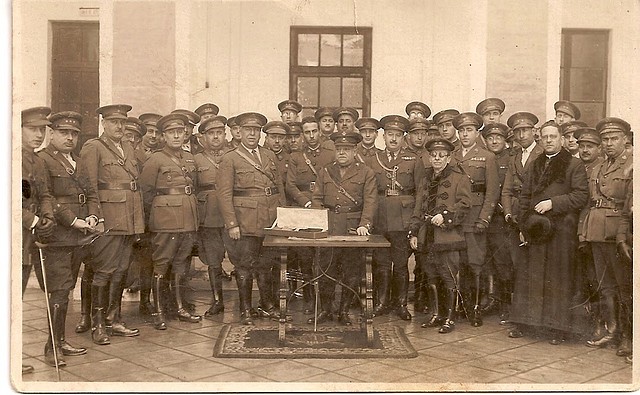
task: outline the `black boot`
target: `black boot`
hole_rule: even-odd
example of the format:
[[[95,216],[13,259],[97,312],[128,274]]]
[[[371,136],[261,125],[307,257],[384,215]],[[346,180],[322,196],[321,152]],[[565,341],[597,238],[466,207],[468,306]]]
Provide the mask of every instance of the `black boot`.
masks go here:
[[[375,277],[376,281],[376,287],[375,292],[377,296],[378,300],[378,304],[374,307],[373,312],[373,316],[380,316],[388,314],[389,310],[390,285],[391,275],[391,271],[387,270],[378,270]]]
[[[212,294],[212,304],[210,308],[205,312],[204,317],[209,318],[215,315],[221,314],[224,310],[223,298],[222,281],[222,268],[216,268],[212,266],[208,266],[208,273]]]
[[[438,290],[436,284],[430,284],[427,289],[431,291],[431,295],[429,295],[430,305],[431,303],[430,309],[432,313],[431,317],[425,322],[420,327],[426,328],[440,326],[443,322],[443,318],[439,314],[439,309]]]
[[[309,315],[314,314],[315,290],[313,284],[309,283],[303,287],[303,300],[304,306],[303,315]],[[310,279],[310,277],[307,278]]]
[[[65,338],[65,330],[66,320],[68,305],[68,300],[60,304],[61,310],[58,326],[59,325],[58,331],[59,345],[61,349],[63,355],[68,356],[74,356],[83,355],[87,353],[87,349],[80,347],[75,347],[68,343]]]
[[[619,321],[621,329],[621,341],[619,347],[616,352],[616,355],[624,357],[632,355],[632,338],[633,334],[632,327],[632,316],[630,312],[630,307],[625,305],[621,303],[620,308]]]
[[[95,344],[102,345],[110,344],[110,340],[106,330],[104,315],[105,313],[105,307],[107,303],[109,290],[107,286],[100,286],[92,285],[91,289],[92,311],[92,339]]]
[[[500,306],[501,302],[498,297],[499,293],[496,286],[498,282],[495,281],[493,275],[487,275],[487,291],[488,303],[484,305],[481,310],[483,315],[488,315],[500,310]]]
[[[162,301],[163,294],[162,289],[162,284],[164,279],[164,275],[157,274],[153,276],[153,280],[154,306],[155,311],[151,314],[153,318],[153,324],[155,329],[160,330],[167,330],[166,317],[164,313],[164,309]]]
[[[586,345],[590,347],[604,347],[617,344],[618,340],[618,321],[619,315],[618,308],[618,304],[615,297],[611,295],[602,296],[601,301],[604,305],[603,314],[607,329],[605,333],[601,338],[587,341]]]
[[[350,315],[350,308],[352,304],[355,297],[354,293],[347,287],[342,287],[342,293],[340,303],[338,321],[342,323],[347,326],[352,326],[353,321]],[[357,290],[357,284],[350,284],[350,287],[355,290]]]
[[[457,293],[457,289],[449,289],[447,293],[447,315],[445,319],[443,324],[439,330],[439,334],[440,333],[444,334],[452,332],[455,327],[454,316],[456,308]]]
[[[474,281],[472,287],[472,297],[474,301],[473,310],[469,319],[471,326],[478,327],[483,325],[480,303],[481,297],[481,288],[480,275],[474,275]]]
[[[175,293],[172,289],[172,275],[170,274],[166,276],[163,276],[161,284],[161,291],[162,295],[160,299],[163,304],[163,308],[167,319],[173,319],[177,318],[177,305],[175,295]]]
[[[66,362],[64,361],[62,351],[59,340],[60,320],[62,310],[59,304],[55,303],[55,304],[50,305],[52,330],[53,332],[53,339],[49,333],[49,337],[44,349],[44,362],[50,366],[56,367],[56,358],[57,360],[57,366],[62,367],[66,366]],[[55,342],[52,340],[55,339]]]
[[[150,300],[151,289],[140,289],[140,290],[139,313],[144,316],[148,316],[152,314],[155,310],[153,305]]]
[[[139,330],[136,328],[128,328],[121,319],[121,305],[122,295],[124,291],[123,279],[119,281],[111,281],[109,288],[109,306],[105,318],[105,322],[107,329],[110,333],[111,336],[133,337],[139,335]]]
[[[505,281],[503,284],[502,295],[501,299],[502,303],[501,302],[500,322],[499,320],[500,325],[506,325],[510,323],[510,312],[512,297],[512,281]]]
[[[251,313],[252,287],[253,279],[250,274],[246,273],[238,273],[237,271],[235,276],[239,294],[239,306],[241,314],[241,324],[246,325],[253,325]]]
[[[85,280],[84,275],[81,281],[81,316],[79,321],[75,329],[75,333],[83,333],[91,329],[91,283],[89,280]]]
[[[199,322],[202,318],[201,316],[197,315],[191,313],[184,307],[182,299],[181,288],[183,286],[182,281],[182,275],[178,274],[174,274],[173,282],[174,292],[176,300],[177,308],[177,316],[180,321],[195,323]]]
[[[255,273],[261,301],[261,306],[258,307],[258,313],[261,318],[275,319],[275,320],[279,319],[279,313],[275,307],[272,300],[271,283],[271,271],[259,271]]]
[[[407,300],[408,294],[409,278],[408,273],[405,273],[401,275],[394,276],[394,279],[397,296],[398,306],[396,310],[396,313],[401,320],[410,321],[412,317],[410,313],[407,308]]]

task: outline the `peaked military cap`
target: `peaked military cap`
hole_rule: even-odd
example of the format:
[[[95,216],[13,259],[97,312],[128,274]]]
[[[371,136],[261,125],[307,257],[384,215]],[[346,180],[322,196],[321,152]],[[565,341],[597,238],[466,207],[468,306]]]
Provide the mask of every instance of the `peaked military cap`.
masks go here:
[[[81,114],[73,111],[63,111],[50,115],[49,120],[51,123],[51,128],[59,130],[73,130],[81,133],[82,116]]]
[[[405,110],[408,116],[409,115],[411,111],[419,111],[423,113],[425,119],[429,117],[431,114],[431,109],[424,103],[417,101],[413,101],[415,102],[411,102],[406,106]]]
[[[533,114],[528,112],[516,112],[509,117],[507,121],[507,125],[514,130],[518,128],[526,127],[533,128],[539,121],[537,117]]]
[[[128,117],[125,123],[125,130],[131,130],[137,133],[141,136],[142,136],[147,133],[147,129],[143,122],[138,119],[139,118],[132,117]]]
[[[555,111],[557,112],[559,111],[567,114],[571,116],[576,120],[581,117],[581,113],[578,107],[573,103],[569,101],[562,100],[555,103],[554,106]]]
[[[197,108],[195,109],[195,113],[200,117],[201,117],[205,114],[209,114],[218,115],[219,111],[219,107],[216,105],[212,103],[204,103]]]
[[[460,129],[461,127],[469,125],[474,126],[479,130],[483,125],[483,120],[481,116],[474,112],[465,112],[456,116],[452,121],[453,125],[456,129]]]
[[[189,119],[185,114],[173,112],[163,117],[157,122],[157,127],[161,132],[165,132],[170,130],[179,129],[184,130],[189,123]]]
[[[132,110],[132,106],[125,104],[111,104],[113,105],[108,105],[100,107],[96,109],[96,113],[102,115],[102,118],[106,120],[109,119],[119,119],[126,120],[128,116],[127,113]]]
[[[327,107],[320,107],[315,111],[314,115],[317,120],[319,120],[323,117],[327,116],[331,116],[333,119],[333,113],[334,109]]]
[[[505,103],[500,98],[488,98],[483,100],[477,105],[476,110],[476,114],[482,115],[489,111],[496,110],[503,114],[505,107]]]
[[[443,150],[452,151],[456,148],[450,141],[441,137],[437,137],[428,141],[425,146],[426,150],[430,152],[436,150]]]
[[[200,121],[200,116],[194,112],[186,109],[177,109],[170,112],[173,113],[179,113],[185,115],[187,118],[189,123],[194,126]]]
[[[234,116],[227,119],[227,126],[231,127],[238,126],[237,122],[236,121],[236,116]]]
[[[563,136],[564,135],[575,132],[578,128],[588,127],[587,123],[580,121],[574,120],[565,123],[561,125],[560,125],[559,129]]]
[[[241,127],[257,127],[261,128],[268,122],[265,116],[259,113],[255,112],[247,112],[236,116],[235,122]]]
[[[292,100],[286,100],[284,101],[283,101],[278,104],[278,108],[280,112],[284,112],[286,110],[291,110],[299,114],[302,110],[302,105],[296,101]]]
[[[290,134],[291,130],[290,126],[284,122],[275,120],[277,121],[271,121],[266,124],[262,127],[262,131],[266,134],[276,134],[285,135]]]
[[[162,118],[162,115],[154,113],[144,113],[138,116],[138,117],[146,126],[150,126],[157,127],[157,121]]]
[[[334,120],[337,122],[340,116],[344,114],[347,114],[351,116],[354,122],[359,119],[359,113],[354,108],[348,107],[342,107],[335,110],[332,115]]]
[[[342,131],[340,132],[335,132],[330,135],[330,139],[333,141],[335,146],[344,145],[353,146],[357,144],[362,141],[362,137],[359,133]]]
[[[288,133],[290,135],[297,135],[301,134],[303,130],[302,127],[302,123],[300,122],[294,122],[287,124],[289,126],[290,130]]]
[[[200,133],[206,133],[208,130],[216,128],[222,128],[224,129],[227,122],[227,118],[221,115],[217,115],[208,119],[201,123],[198,129]]]
[[[47,118],[51,111],[50,107],[35,107],[27,109],[21,111],[21,126],[32,126],[36,127],[43,126],[47,126],[51,124],[51,123]]]
[[[509,130],[508,126],[502,123],[487,123],[489,124],[485,125],[482,132],[484,137],[486,137],[493,134],[498,134],[505,138],[505,141],[508,137],[508,134]]]
[[[612,132],[616,132],[620,131],[630,136],[631,129],[630,124],[622,119],[614,117],[606,117],[598,122],[596,126],[596,130],[600,135],[604,133]]]
[[[597,145],[601,145],[601,139],[598,133],[595,128],[587,127],[578,127],[574,132],[574,137],[577,139],[578,143],[585,141],[587,142],[591,142]]]
[[[441,124],[448,121],[452,121],[456,116],[460,114],[458,110],[452,109],[446,109],[448,110],[443,110],[437,113],[433,116],[433,121],[437,124]]]
[[[355,122],[355,126],[358,130],[369,129],[377,130],[381,128],[381,125],[379,121],[374,118],[368,117],[364,117],[359,119]]]
[[[380,124],[384,130],[399,130],[406,134],[409,124],[409,120],[401,115],[388,115],[380,119]]]
[[[410,133],[415,131],[422,130],[428,130],[431,125],[432,125],[432,121],[426,120],[428,119],[421,118],[417,117],[419,118],[414,118],[409,120],[408,132]],[[436,129],[437,131],[437,126]]]

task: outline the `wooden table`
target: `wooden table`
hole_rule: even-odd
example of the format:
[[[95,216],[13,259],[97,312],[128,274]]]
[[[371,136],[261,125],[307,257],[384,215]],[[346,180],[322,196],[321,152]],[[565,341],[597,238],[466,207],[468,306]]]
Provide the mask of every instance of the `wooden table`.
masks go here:
[[[286,333],[288,284],[287,277],[287,247],[310,247],[315,249],[314,268],[318,263],[319,251],[323,248],[363,248],[365,255],[365,291],[364,318],[361,323],[361,330],[366,331],[367,341],[371,344],[373,340],[373,289],[372,258],[373,248],[390,248],[390,244],[382,235],[370,235],[367,240],[344,240],[342,236],[332,236],[322,239],[311,239],[291,238],[280,236],[265,236],[263,246],[277,248],[280,252],[280,287],[279,291],[280,313],[278,328],[278,334],[280,345],[284,344]],[[317,299],[314,315],[317,320]],[[318,289],[316,285],[316,294]]]

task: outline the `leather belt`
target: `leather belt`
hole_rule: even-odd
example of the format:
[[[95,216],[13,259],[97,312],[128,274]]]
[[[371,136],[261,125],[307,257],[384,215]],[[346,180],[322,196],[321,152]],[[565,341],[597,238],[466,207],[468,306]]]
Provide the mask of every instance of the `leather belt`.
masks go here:
[[[216,190],[216,187],[214,183],[208,183],[206,184],[202,184],[198,185],[198,188],[199,192],[207,192]]]
[[[361,212],[362,208],[359,206],[344,206],[338,205],[332,206],[326,205],[323,207],[328,208],[332,211],[337,214],[344,213],[352,213]]]
[[[595,200],[591,200],[590,203],[590,207],[593,208],[598,208],[617,209],[622,209],[622,204],[617,204],[614,202],[604,199],[599,199]]]
[[[78,204],[82,205],[86,203],[86,198],[85,194],[81,193],[81,194],[76,195],[54,196],[56,202],[68,204],[78,203]]]
[[[302,192],[308,191],[313,192],[315,188],[315,181],[313,182],[302,184],[296,184],[296,187]]]
[[[101,190],[126,190],[137,191],[138,189],[137,183],[134,179],[132,181],[124,183],[113,183],[109,182],[105,183],[98,183],[98,189]]]
[[[256,188],[252,190],[248,189],[242,190],[233,190],[233,195],[240,197],[256,197],[278,195],[279,191],[277,187],[267,187],[263,188]]]
[[[388,189],[384,190],[378,190],[378,195],[383,196],[410,196],[414,194],[414,190],[413,189],[409,190],[395,190]]]
[[[471,184],[471,192],[480,193],[485,193],[486,191],[486,186],[483,182],[482,184]]]
[[[156,188],[156,193],[159,195],[190,195],[193,193],[193,189],[191,185],[187,185],[182,187],[160,188]]]

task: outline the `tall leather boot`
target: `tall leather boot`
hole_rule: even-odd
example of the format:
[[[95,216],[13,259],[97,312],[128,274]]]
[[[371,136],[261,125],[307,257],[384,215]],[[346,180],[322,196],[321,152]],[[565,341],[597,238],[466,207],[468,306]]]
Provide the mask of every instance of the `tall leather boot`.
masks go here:
[[[512,297],[512,281],[511,280],[503,282],[503,285],[501,301],[502,301],[501,305],[500,320],[500,325],[507,325],[510,321],[510,313]]]
[[[429,296],[430,305],[430,309],[432,313],[431,317],[425,322],[420,327],[426,328],[440,326],[443,322],[443,318],[439,314],[439,309],[438,290],[436,284],[430,284],[427,288],[431,294]]]
[[[373,316],[380,316],[388,314],[389,310],[390,284],[392,274],[390,270],[378,270],[375,277],[376,281],[376,294],[378,297],[378,304],[374,307],[373,312]]]
[[[235,276],[239,294],[239,306],[241,314],[240,316],[241,324],[246,325],[254,325],[251,315],[252,293],[252,287],[253,279],[249,273],[244,273],[244,271],[237,271]]]
[[[79,321],[75,329],[75,333],[83,333],[91,329],[91,280],[85,279],[83,274],[81,282],[81,316]]]
[[[356,295],[347,287],[343,287],[342,292],[339,309],[340,313],[339,314],[338,321],[342,323],[347,326],[350,326],[354,323],[350,315],[350,308],[354,300]],[[356,279],[355,281],[351,281],[347,285],[351,288],[356,291],[358,290],[358,283]]]
[[[456,308],[456,302],[458,293],[456,289],[447,289],[447,314],[443,324],[438,332],[444,334],[452,332],[455,327],[454,317]]]
[[[306,315],[314,314],[315,290],[313,284],[309,283],[303,287],[303,299],[304,307],[303,314]],[[311,277],[310,275],[307,279],[307,282]]]
[[[44,349],[44,361],[50,366],[56,367],[56,357],[57,359],[57,367],[63,367],[67,365],[63,358],[62,350],[59,343],[60,317],[62,311],[60,305],[56,303],[50,304],[50,306],[53,336],[53,340],[50,333]],[[55,356],[54,353],[54,348],[55,350]]]
[[[267,270],[262,270],[255,273],[261,301],[261,306],[258,307],[258,313],[260,318],[277,319],[279,318],[279,314],[273,303],[271,288],[271,272]]]
[[[210,285],[212,293],[212,304],[210,308],[205,312],[204,317],[209,318],[215,315],[219,314],[224,311],[223,297],[222,280],[222,267],[216,268],[212,266],[207,267]]]
[[[175,293],[172,289],[172,276],[170,273],[166,276],[163,276],[161,284],[161,289],[162,295],[161,300],[163,304],[164,311],[167,318],[174,319],[177,317],[177,305],[175,295]]]
[[[488,303],[484,305],[481,310],[483,315],[488,315],[494,313],[500,309],[500,300],[498,296],[497,288],[498,282],[495,280],[493,275],[487,275],[487,291]]]
[[[409,278],[408,273],[404,273],[393,277],[396,285],[398,306],[396,312],[399,318],[406,321],[410,321],[412,317],[410,313],[407,308],[407,303],[409,282]]]
[[[632,316],[630,312],[630,307],[621,302],[620,307],[619,321],[621,332],[621,341],[619,347],[616,352],[616,355],[623,357],[630,356],[632,353],[632,339],[633,335],[632,330]]]
[[[196,312],[196,305],[192,302],[193,290],[189,282],[189,277],[185,274],[180,275],[180,288],[182,304],[183,308],[193,315],[197,315]]]
[[[107,286],[100,286],[92,285],[91,289],[92,311],[92,340],[95,344],[102,345],[110,344],[109,334],[107,334],[104,316],[105,312],[105,307],[107,303],[109,290]]]
[[[618,341],[618,318],[619,314],[618,309],[618,304],[615,297],[612,295],[604,295],[600,302],[604,302],[604,306],[603,317],[606,323],[607,329],[603,337],[593,340],[587,340],[586,345],[590,347],[605,347],[609,345],[615,345]]]
[[[480,303],[481,297],[481,275],[475,275],[473,281],[472,288],[472,297],[474,301],[473,310],[469,319],[471,326],[476,327],[480,327],[483,323],[482,319],[482,315]]]
[[[111,336],[133,337],[139,335],[139,330],[136,328],[128,328],[121,319],[121,305],[122,295],[124,291],[124,277],[123,279],[110,281],[109,290],[109,306],[105,318],[105,324],[108,331],[110,331]]]
[[[151,289],[141,288],[140,290],[139,313],[144,316],[150,316],[154,311],[154,307],[150,300]]]
[[[60,306],[61,309],[58,320],[59,320],[58,336],[59,346],[61,349],[63,355],[68,356],[75,356],[82,355],[87,353],[87,349],[82,347],[75,347],[68,343],[65,338],[65,333],[66,319],[68,307],[68,300],[61,303]]]
[[[594,341],[599,339],[603,337],[606,333],[606,327],[605,322],[602,316],[602,308],[600,299],[590,303],[589,316],[591,319],[593,327],[593,331],[591,335],[591,340]]]
[[[164,276],[160,274],[155,274],[152,281],[152,285],[154,296],[154,310],[151,314],[153,318],[153,324],[155,329],[160,330],[167,330],[166,317],[164,313],[164,306],[162,302],[163,293],[162,291],[162,287]]]
[[[174,274],[173,282],[174,292],[176,300],[177,308],[177,316],[180,321],[188,322],[192,323],[196,323],[200,321],[202,317],[198,315],[192,314],[187,310],[183,304],[181,289],[183,285],[182,280],[182,275],[178,274]]]

